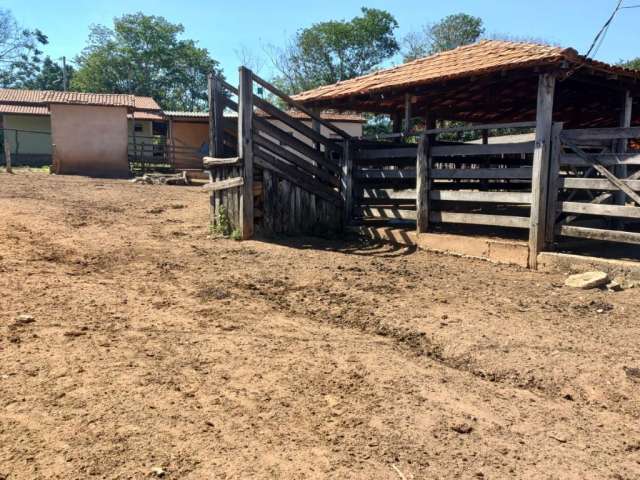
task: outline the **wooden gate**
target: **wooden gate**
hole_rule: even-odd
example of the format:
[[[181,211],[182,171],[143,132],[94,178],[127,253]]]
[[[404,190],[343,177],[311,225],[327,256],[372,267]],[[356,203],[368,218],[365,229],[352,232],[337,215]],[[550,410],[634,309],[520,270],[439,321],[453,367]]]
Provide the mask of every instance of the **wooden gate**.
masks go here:
[[[558,123],[554,128],[550,173],[550,189],[549,209],[552,214],[548,216],[547,240],[550,244],[559,236],[571,237],[592,240],[640,244],[640,151],[627,149],[627,140],[640,138],[640,127],[620,128],[565,130]]]
[[[318,113],[309,110],[272,85],[243,67],[240,71],[239,89],[235,88],[218,78],[210,78],[210,156],[204,158],[204,167],[210,170],[210,183],[204,188],[211,192],[212,223],[219,226],[223,220],[243,238],[251,238],[256,226],[267,234],[299,234],[338,231],[343,227],[348,185],[342,172],[349,170],[349,135],[329,122],[325,122]],[[233,156],[224,146],[226,125],[225,110],[237,113],[237,137],[237,149]],[[263,96],[253,93],[256,85],[269,93]],[[286,106],[286,110],[275,104]]]

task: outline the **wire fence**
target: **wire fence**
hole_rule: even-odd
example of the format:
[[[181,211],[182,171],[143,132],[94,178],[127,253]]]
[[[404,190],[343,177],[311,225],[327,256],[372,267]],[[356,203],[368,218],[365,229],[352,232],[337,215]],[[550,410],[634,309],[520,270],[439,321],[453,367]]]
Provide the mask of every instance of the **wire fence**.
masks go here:
[[[0,131],[0,165],[6,166],[6,153],[8,149],[11,159],[11,165],[14,167],[24,166],[33,167],[40,167],[52,165],[52,146],[51,133],[46,131],[28,130],[8,128],[2,128]]]

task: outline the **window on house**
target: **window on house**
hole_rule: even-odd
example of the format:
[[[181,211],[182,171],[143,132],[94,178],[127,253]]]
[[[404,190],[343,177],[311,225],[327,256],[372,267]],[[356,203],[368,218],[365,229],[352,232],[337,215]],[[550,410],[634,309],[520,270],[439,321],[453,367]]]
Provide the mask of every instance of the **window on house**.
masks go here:
[[[143,132],[143,125],[140,123],[135,123],[134,128],[136,133],[140,133]]]

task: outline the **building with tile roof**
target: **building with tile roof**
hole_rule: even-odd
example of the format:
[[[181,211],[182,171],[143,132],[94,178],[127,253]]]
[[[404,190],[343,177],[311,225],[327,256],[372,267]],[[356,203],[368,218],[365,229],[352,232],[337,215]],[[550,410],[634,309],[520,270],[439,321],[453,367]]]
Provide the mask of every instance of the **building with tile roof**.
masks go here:
[[[480,122],[529,121],[535,119],[538,73],[553,72],[557,76],[555,117],[573,126],[611,126],[617,124],[620,105],[611,109],[612,93],[628,90],[637,93],[640,89],[640,72],[599,62],[579,55],[574,49],[528,43],[488,40],[412,61],[401,65],[300,93],[293,97],[308,107],[401,115],[409,104],[413,116],[422,117],[427,113],[439,119]],[[640,111],[635,117],[640,120]]]

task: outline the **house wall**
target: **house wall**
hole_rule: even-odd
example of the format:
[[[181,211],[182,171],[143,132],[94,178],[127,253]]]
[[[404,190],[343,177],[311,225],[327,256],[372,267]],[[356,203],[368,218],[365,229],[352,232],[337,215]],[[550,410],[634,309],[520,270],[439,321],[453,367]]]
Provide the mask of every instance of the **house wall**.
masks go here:
[[[16,144],[16,133],[12,131],[6,132],[6,136],[11,146],[11,151],[15,154],[17,150],[19,155],[51,155],[52,150],[51,145],[51,120],[49,116],[24,115],[11,115],[3,114],[3,128],[18,130]],[[43,132],[41,133],[29,133],[31,132]]]
[[[142,132],[136,132],[137,137],[153,137],[153,122],[150,120],[136,120],[135,123],[142,126]],[[128,119],[128,134],[130,137],[133,136],[134,130],[134,122],[132,119]],[[141,138],[136,140],[146,141],[150,142],[150,139],[143,139]]]
[[[125,107],[103,107],[83,105],[72,105],[52,104],[50,108],[51,114],[52,136],[54,146],[53,152],[54,173],[73,174],[103,177],[127,177],[129,173],[127,153],[128,132],[127,119],[127,111]]]

